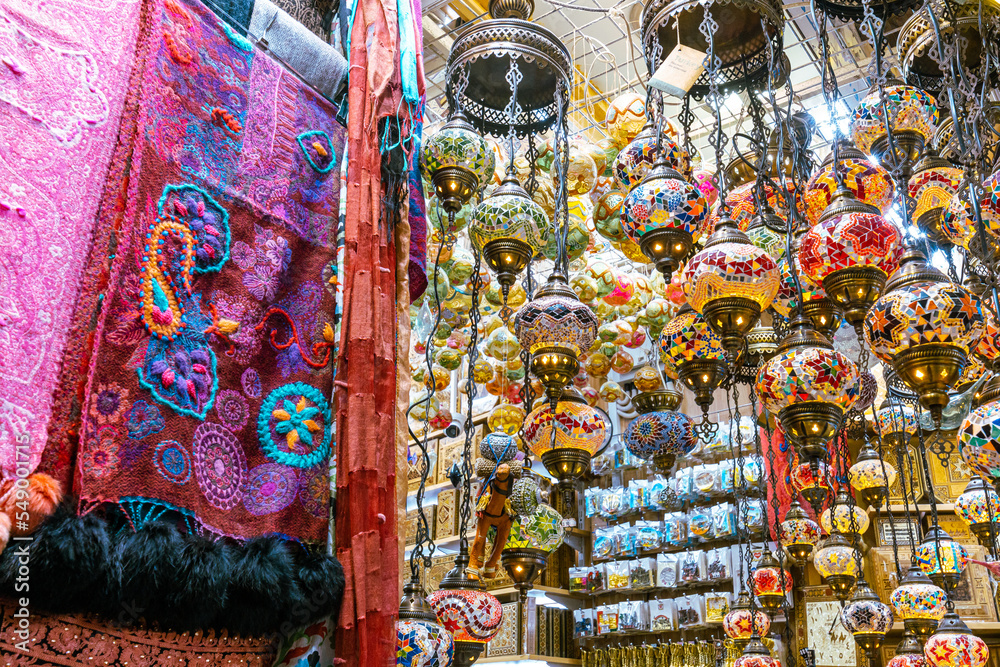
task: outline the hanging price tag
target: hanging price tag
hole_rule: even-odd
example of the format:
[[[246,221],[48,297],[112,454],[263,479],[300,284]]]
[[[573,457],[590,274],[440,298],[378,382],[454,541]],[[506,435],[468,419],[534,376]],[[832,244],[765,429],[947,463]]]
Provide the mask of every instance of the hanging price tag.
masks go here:
[[[704,61],[706,54],[690,47],[678,44],[666,58],[650,79],[648,85],[675,97],[683,98],[695,83],[704,70]]]

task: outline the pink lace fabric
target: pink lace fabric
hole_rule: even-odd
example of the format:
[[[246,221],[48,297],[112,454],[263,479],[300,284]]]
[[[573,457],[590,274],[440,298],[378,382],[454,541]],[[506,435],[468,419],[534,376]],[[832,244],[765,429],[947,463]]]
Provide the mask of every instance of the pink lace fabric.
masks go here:
[[[20,463],[33,471],[45,446],[53,392],[95,219],[118,129],[138,32],[139,0],[5,0],[0,6],[0,477],[12,476]]]

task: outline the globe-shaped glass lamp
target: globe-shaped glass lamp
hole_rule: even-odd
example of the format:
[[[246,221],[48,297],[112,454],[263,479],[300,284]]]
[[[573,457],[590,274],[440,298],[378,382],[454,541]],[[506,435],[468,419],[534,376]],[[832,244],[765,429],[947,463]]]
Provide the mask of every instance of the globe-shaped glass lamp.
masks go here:
[[[848,473],[850,483],[862,501],[871,506],[878,507],[884,502],[890,488],[897,478],[897,471],[891,464],[883,460],[875,450],[866,442]]]
[[[887,667],[927,667],[927,663],[923,654],[923,650],[919,640],[913,633],[904,630],[904,639],[898,644],[894,655],[887,665]]]
[[[397,652],[396,665],[400,667],[451,667],[454,653],[454,644],[452,636],[439,621],[420,590],[420,584],[411,580],[404,588],[404,596],[400,606],[399,618],[396,623],[396,644]]]
[[[687,414],[671,410],[657,410],[636,416],[627,426],[623,437],[626,448],[634,455],[639,458],[651,461],[661,470],[665,472],[670,470],[678,455],[686,455],[695,449],[698,442],[693,430],[694,422]]]
[[[938,244],[950,245],[952,243],[942,229],[942,214],[961,186],[963,178],[963,171],[929,149],[926,156],[915,166],[913,175],[909,179],[908,186],[909,194],[916,204],[913,214],[913,219],[919,228]]]
[[[984,640],[973,634],[965,623],[953,611],[946,614],[939,624],[938,631],[926,640],[924,647],[924,655],[930,667],[985,667],[989,658],[989,649]]]
[[[760,610],[751,611],[751,601],[746,591],[740,593],[737,600],[723,619],[723,628],[727,636],[735,641],[738,646],[745,645],[755,633],[759,637],[767,636],[771,624],[769,616]]]
[[[916,549],[915,556],[917,563],[935,584],[947,591],[953,590],[958,584],[964,571],[968,564],[968,553],[965,547],[951,538],[948,533],[936,526],[932,526]]]
[[[988,546],[990,542],[990,535],[992,531],[995,540],[1000,533],[1000,498],[994,489],[990,486],[979,476],[975,476],[969,483],[964,491],[955,502],[955,510],[959,517],[970,529],[980,542]]]
[[[482,655],[486,643],[499,632],[503,616],[501,604],[494,595],[486,591],[480,579],[468,575],[469,558],[467,549],[464,544],[456,560],[456,567],[449,571],[441,581],[439,590],[432,592],[427,599],[438,619],[447,631],[451,633],[454,641],[454,667],[467,667]]]
[[[447,212],[458,213],[476,191],[492,181],[495,165],[495,154],[483,137],[475,131],[460,110],[453,114],[441,129],[427,138],[421,146],[420,165],[423,175],[433,183],[437,197]]]
[[[846,600],[849,592],[856,582],[858,574],[858,557],[855,550],[843,534],[836,532],[831,534],[820,548],[814,553],[813,562],[814,566],[825,584],[830,586],[836,596],[841,600]]]
[[[842,488],[837,494],[833,504],[823,512],[820,518],[820,524],[827,533],[839,532],[848,535],[863,535],[871,524],[866,512],[850,501],[846,491]]]
[[[565,532],[562,522],[562,515],[549,505],[539,504],[535,513],[528,517],[519,517],[514,520],[510,534],[501,554],[501,562],[520,594],[522,601],[526,599],[528,591],[542,569],[546,566],[548,556],[563,543]]]
[[[652,168],[656,159],[657,137],[656,129],[651,123],[647,123],[639,134],[621,150],[616,157],[613,170],[616,182],[623,193],[629,193],[632,188],[641,183]],[[669,138],[665,136],[662,139],[662,149],[666,155],[667,166],[679,171],[681,164],[681,155],[678,146]]]
[[[769,650],[760,639],[751,639],[741,654],[734,663],[734,667],[781,667],[781,662],[772,656]]]
[[[976,355],[988,368],[997,370],[996,363],[1000,358],[1000,325],[998,325],[997,318],[987,306],[982,309],[984,320],[984,334],[975,350]]]
[[[846,186],[858,200],[875,207],[880,212],[886,212],[893,202],[895,188],[891,174],[884,168],[871,162],[866,155],[847,142],[843,142],[840,147],[838,168]],[[806,185],[804,195],[807,219],[811,225],[815,225],[832,201],[837,188],[837,182],[833,174],[833,153],[832,150],[819,169],[815,172]]]
[[[875,88],[860,102],[854,111],[852,125],[852,139],[859,149],[881,161],[895,162],[896,158],[889,154],[889,128],[886,124],[885,110],[892,124],[891,128],[896,150],[904,165],[911,167],[919,158],[925,144],[934,137],[938,120],[938,110],[936,100],[922,89],[903,84],[884,86],[884,98],[881,91]]]
[[[780,525],[780,540],[781,544],[792,559],[799,563],[804,563],[820,540],[820,526],[809,517],[796,499],[791,505],[784,519]]]
[[[706,415],[712,403],[713,392],[721,383],[727,371],[726,355],[721,338],[708,325],[702,316],[685,304],[671,321],[667,323],[660,336],[658,343],[665,371],[671,377],[679,377],[684,385],[695,392],[695,401]]]
[[[627,92],[615,98],[607,108],[605,122],[608,135],[619,147],[624,147],[636,137],[644,126],[647,119],[645,97],[633,92]]]
[[[787,320],[799,308],[798,291],[801,286],[803,297],[803,313],[812,321],[814,328],[832,341],[843,320],[843,314],[838,304],[828,297],[822,287],[812,282],[802,270],[799,261],[799,252],[806,230],[801,230],[796,233],[791,246],[791,256],[783,256],[777,261],[780,278],[778,291],[771,308]],[[796,286],[796,277],[800,285]],[[793,276],[793,262],[795,271]]]
[[[816,459],[795,465],[790,474],[792,487],[808,501],[818,515],[829,493],[829,485],[827,481],[828,472],[826,463]]]
[[[773,612],[779,609],[787,593],[791,591],[793,583],[791,573],[781,567],[778,561],[768,550],[763,555],[751,574],[754,592],[762,607],[767,611]]]
[[[890,602],[896,615],[904,624],[905,629],[921,637],[926,637],[933,633],[946,611],[947,598],[943,589],[934,584],[918,565],[911,565],[898,586],[890,595]]]
[[[863,579],[857,586],[854,594],[842,610],[842,619],[845,626],[855,639],[860,648],[870,655],[880,646],[886,634],[891,628],[893,621],[892,609],[880,600],[867,583]]]
[[[1000,480],[1000,402],[991,402],[974,409],[963,421],[958,433],[958,449],[963,459],[974,471],[987,480]]]
[[[909,405],[885,402],[875,415],[876,426],[882,439],[895,448],[905,447],[912,436],[916,434],[918,424],[915,412]],[[902,458],[897,450],[897,460],[902,460]]]

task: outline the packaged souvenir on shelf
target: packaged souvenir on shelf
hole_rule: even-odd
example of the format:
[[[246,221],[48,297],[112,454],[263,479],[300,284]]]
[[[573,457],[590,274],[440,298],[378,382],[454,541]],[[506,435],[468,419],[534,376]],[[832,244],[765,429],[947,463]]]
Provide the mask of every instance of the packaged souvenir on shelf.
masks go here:
[[[687,516],[690,534],[701,539],[707,540],[713,538],[713,518],[709,508],[703,507],[695,507],[690,509]]]
[[[654,557],[638,558],[631,562],[630,577],[630,588],[638,590],[652,588],[656,586],[657,563]]]
[[[735,536],[735,514],[733,506],[728,503],[722,503],[711,507],[713,534],[716,539],[727,539]]]
[[[751,498],[741,501],[740,511],[746,524],[747,528],[754,531],[759,530],[764,526],[765,517],[763,500],[759,498]]]
[[[573,611],[574,623],[574,638],[593,636],[595,628],[595,610],[591,609],[578,609]]]
[[[715,463],[699,465],[692,469],[693,485],[699,497],[706,499],[717,493],[717,473],[718,467]]]
[[[599,632],[602,635],[617,632],[619,628],[618,617],[618,604],[602,605],[597,607],[597,616]]]
[[[653,479],[647,482],[647,494],[649,498],[649,502],[648,509],[656,511],[662,511],[667,509],[663,492],[668,488],[666,479],[662,475],[656,474]]]
[[[700,550],[690,550],[680,554],[679,569],[679,580],[684,583],[691,583],[705,580],[707,572],[705,553]]]
[[[759,456],[753,455],[749,455],[744,458],[743,465],[736,470],[736,478],[734,482],[738,487],[742,488],[745,486],[749,488],[755,488],[761,483],[763,467]]]
[[[657,587],[664,588],[672,588],[676,586],[677,582],[677,574],[678,558],[676,554],[668,553],[661,553],[656,556],[656,570],[657,574],[656,583]]]
[[[625,495],[627,510],[627,514],[642,513],[642,507],[643,497],[645,489],[637,485],[634,481],[630,481],[627,486]]]
[[[591,471],[594,476],[598,477],[609,474],[614,468],[614,463],[613,456],[608,453],[604,453],[592,458],[591,463]]]
[[[637,521],[634,527],[636,548],[638,552],[645,552],[657,550],[663,545],[663,528],[661,523],[656,521]]]
[[[595,516],[597,513],[597,497],[601,490],[601,489],[591,487],[584,490],[584,509],[585,517],[589,518]]]
[[[677,629],[675,604],[673,599],[658,599],[649,601],[650,630],[654,632],[672,631]]]
[[[689,523],[687,514],[680,512],[674,512],[665,516],[665,527],[664,544],[683,545],[687,543],[689,538]],[[666,526],[668,522],[671,526],[669,540],[667,537],[666,530]]]
[[[706,620],[709,623],[721,623],[729,611],[730,603],[729,593],[725,592],[712,592],[705,595]]]
[[[569,567],[569,592],[588,592],[588,577],[590,570],[588,567]]]
[[[632,502],[636,510],[640,512],[645,512],[649,507],[648,482],[645,480],[630,480],[628,486]]]
[[[603,490],[598,496],[598,514],[603,517],[609,520],[613,520],[625,514],[627,509],[626,504],[626,489],[619,487],[612,488]]]
[[[644,611],[645,603],[641,601],[623,601],[618,604],[618,625],[619,631],[625,632],[630,631],[639,631],[647,629],[647,625],[644,621]]]
[[[734,471],[735,461],[732,459],[726,459],[717,463],[718,475],[718,486],[720,494],[727,495],[731,495],[734,491]]]
[[[598,528],[593,531],[593,539],[592,556],[594,560],[604,560],[612,557],[614,548],[613,531],[613,527],[605,527],[603,528]]]
[[[592,565],[587,568],[587,591],[593,593],[605,591],[605,586],[604,569],[602,565]]]
[[[613,528],[612,533],[614,541],[614,553],[616,557],[622,558],[635,556],[636,552],[635,534],[631,527],[627,525],[618,525]]]
[[[676,599],[675,603],[676,605],[678,627],[682,628],[702,625],[704,622],[704,615],[703,611],[704,599],[702,595],[688,595]]]
[[[676,543],[678,526],[677,525],[677,515],[674,513],[664,514],[663,529],[663,534],[662,541],[664,545],[668,545]]]
[[[676,486],[676,493],[679,500],[683,502],[689,502],[694,501],[692,468],[684,468],[675,472]]]
[[[729,579],[732,575],[730,560],[730,547],[720,547],[709,551],[706,555],[708,580],[716,580]]]
[[[611,561],[605,564],[605,577],[606,585],[608,590],[628,590],[630,586],[630,581],[631,561],[627,560],[619,560],[617,561]]]

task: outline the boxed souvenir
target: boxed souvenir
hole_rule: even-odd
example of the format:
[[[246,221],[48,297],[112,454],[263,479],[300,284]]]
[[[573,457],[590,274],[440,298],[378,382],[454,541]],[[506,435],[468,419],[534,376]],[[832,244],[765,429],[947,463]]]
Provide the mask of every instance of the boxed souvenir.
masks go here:
[[[654,632],[669,631],[677,629],[676,612],[674,600],[670,599],[649,600],[650,630]]]
[[[596,611],[593,609],[578,609],[573,611],[574,626],[573,627],[573,637],[578,638],[592,636],[595,634],[595,619]]]
[[[729,611],[730,600],[728,592],[713,592],[705,594],[706,623],[722,623],[724,618]]]
[[[428,473],[426,484],[430,485],[435,483],[437,455],[437,440],[427,442],[427,457],[425,458],[419,447],[413,444],[409,445],[407,459],[408,466],[407,470],[408,492],[414,492],[419,490],[421,475],[425,469]]]
[[[672,588],[677,585],[678,565],[678,555],[670,553],[662,553],[657,555],[656,559],[657,565],[657,571],[656,586],[662,588]]]
[[[623,601],[618,604],[618,623],[619,631],[624,632],[632,632],[645,630],[648,626],[643,616],[648,608],[644,601],[633,600],[635,601]]]
[[[652,557],[634,559],[631,564],[630,575],[630,588],[637,590],[652,588],[656,585],[656,559]]]
[[[486,645],[486,657],[511,656],[519,654],[520,637],[519,632],[522,625],[519,621],[520,613],[520,602],[502,603],[502,621],[499,631]]]
[[[626,590],[630,588],[630,582],[631,562],[627,560],[621,560],[619,561],[612,561],[605,564],[605,579],[607,590]]]

